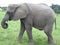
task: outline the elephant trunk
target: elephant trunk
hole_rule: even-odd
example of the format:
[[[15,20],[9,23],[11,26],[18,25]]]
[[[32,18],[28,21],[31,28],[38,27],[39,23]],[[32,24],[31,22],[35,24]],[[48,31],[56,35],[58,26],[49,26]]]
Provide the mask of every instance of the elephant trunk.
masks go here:
[[[7,15],[6,14],[1,23],[2,28],[7,29],[8,27],[8,25],[6,21],[10,20],[9,19],[9,16]]]

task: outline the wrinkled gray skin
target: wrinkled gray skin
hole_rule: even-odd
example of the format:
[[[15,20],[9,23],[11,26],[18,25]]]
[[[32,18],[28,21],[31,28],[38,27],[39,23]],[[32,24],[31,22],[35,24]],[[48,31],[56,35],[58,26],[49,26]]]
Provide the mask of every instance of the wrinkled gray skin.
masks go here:
[[[16,4],[13,4],[9,5],[7,10],[6,14],[1,23],[2,27],[6,29],[8,26],[9,25],[5,22],[8,21],[14,20],[15,21],[20,19],[21,21],[21,27],[18,39],[20,42],[22,39],[22,37],[25,31],[25,28],[29,39],[29,44],[31,45],[35,45],[33,44],[32,33],[32,27],[34,27],[40,30],[44,30],[44,31],[48,38],[48,43],[53,44],[54,44],[54,42],[52,34],[53,23],[55,22],[56,17],[54,11],[48,6],[44,4],[29,4],[25,3],[20,5]]]

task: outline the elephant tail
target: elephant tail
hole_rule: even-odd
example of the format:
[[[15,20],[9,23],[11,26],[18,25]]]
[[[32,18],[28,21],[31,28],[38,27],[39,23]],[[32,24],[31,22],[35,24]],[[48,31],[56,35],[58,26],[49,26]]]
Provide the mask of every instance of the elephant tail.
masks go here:
[[[57,29],[56,24],[56,18],[55,21],[55,29]]]

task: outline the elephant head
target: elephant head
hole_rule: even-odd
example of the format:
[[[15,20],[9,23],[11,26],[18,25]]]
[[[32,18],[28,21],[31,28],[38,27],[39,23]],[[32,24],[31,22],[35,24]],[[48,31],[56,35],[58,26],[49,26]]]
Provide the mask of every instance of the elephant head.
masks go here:
[[[3,29],[4,27],[4,29],[8,28],[8,26],[7,21],[16,20],[24,18],[26,18],[26,17],[28,13],[28,12],[27,8],[25,4],[20,5],[16,4],[10,4],[7,9],[7,11],[1,23]]]

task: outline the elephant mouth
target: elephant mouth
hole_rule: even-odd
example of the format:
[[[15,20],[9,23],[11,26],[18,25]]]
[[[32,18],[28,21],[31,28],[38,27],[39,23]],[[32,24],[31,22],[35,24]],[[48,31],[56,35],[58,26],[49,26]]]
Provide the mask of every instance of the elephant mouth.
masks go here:
[[[5,22],[3,23],[2,24],[2,28],[7,29],[8,28],[8,24]]]

